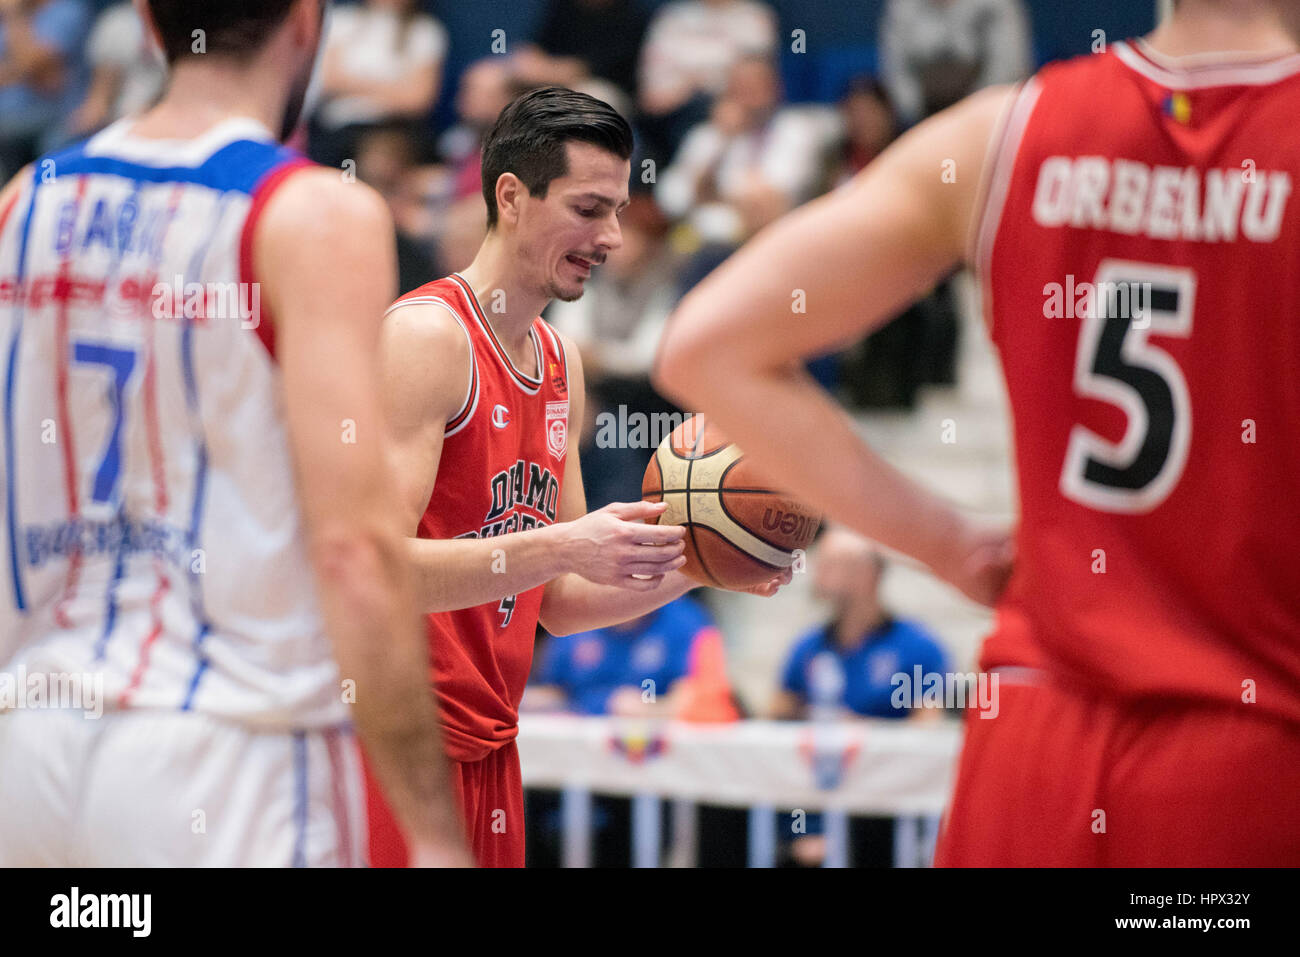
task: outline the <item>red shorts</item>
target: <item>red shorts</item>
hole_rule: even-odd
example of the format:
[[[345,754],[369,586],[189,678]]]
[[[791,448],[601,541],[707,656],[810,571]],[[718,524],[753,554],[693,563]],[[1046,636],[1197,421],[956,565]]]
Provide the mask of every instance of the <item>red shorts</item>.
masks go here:
[[[480,867],[524,867],[524,800],[517,744],[512,740],[479,761],[471,762],[448,761],[457,802],[466,827],[467,843]],[[367,765],[366,782],[370,859],[371,867],[406,867],[408,862],[406,846],[400,829]]]
[[[935,866],[1300,866],[1300,727],[1257,711],[1250,704],[1124,703],[1068,691],[1044,676],[1042,685],[999,683],[999,714],[990,720],[969,711],[956,788],[939,841]]]

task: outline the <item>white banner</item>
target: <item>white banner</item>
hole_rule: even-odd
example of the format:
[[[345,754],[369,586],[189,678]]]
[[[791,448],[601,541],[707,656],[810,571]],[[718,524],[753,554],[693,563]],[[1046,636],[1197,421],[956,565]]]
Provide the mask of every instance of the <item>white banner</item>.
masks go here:
[[[563,789],[570,786],[616,795],[650,794],[726,806],[770,805],[782,809],[839,809],[854,813],[886,816],[940,814],[946,806],[954,777],[961,738],[960,724],[948,720],[920,725],[871,719],[830,724],[794,722],[746,721],[721,725],[651,722],[634,719],[532,714],[521,716],[518,740],[524,787]]]

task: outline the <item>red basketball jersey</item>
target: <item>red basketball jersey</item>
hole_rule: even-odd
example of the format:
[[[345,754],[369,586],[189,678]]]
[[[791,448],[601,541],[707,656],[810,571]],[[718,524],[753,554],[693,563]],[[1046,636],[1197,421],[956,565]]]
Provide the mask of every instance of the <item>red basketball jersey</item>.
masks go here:
[[[1080,686],[1123,697],[1153,696],[1243,703],[1300,721],[1300,377],[1292,370],[1300,357],[1300,220],[1294,188],[1300,169],[1300,55],[1245,63],[1217,60],[1189,68],[1161,57],[1139,42],[1115,44],[1105,53],[1047,67],[1023,86],[998,135],[976,247],[986,309],[1007,380],[1012,408],[1022,516],[1016,569],[998,631],[986,646],[984,665],[1041,663]]]
[[[558,511],[567,449],[569,404],[566,358],[559,338],[541,318],[535,319],[530,333],[536,357],[535,376],[517,368],[503,349],[470,285],[456,273],[402,296],[394,306],[427,302],[447,309],[456,318],[471,343],[471,381],[461,410],[447,425],[434,490],[418,528],[419,537],[441,539],[491,537],[555,523]],[[428,631],[441,723],[449,756],[458,761],[477,761],[517,735],[517,710],[530,668],[544,585],[528,591],[476,607],[428,616]]]

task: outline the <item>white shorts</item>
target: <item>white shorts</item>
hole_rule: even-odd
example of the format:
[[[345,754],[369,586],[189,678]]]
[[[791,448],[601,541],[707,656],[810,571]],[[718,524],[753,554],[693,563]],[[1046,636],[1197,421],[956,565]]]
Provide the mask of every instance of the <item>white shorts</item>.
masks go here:
[[[94,720],[72,710],[19,710],[0,715],[0,778],[4,799],[0,814],[0,866],[134,867],[171,866],[367,866],[367,839],[363,782],[356,740],[348,729],[273,732],[254,731],[199,714],[140,711],[112,712]]]

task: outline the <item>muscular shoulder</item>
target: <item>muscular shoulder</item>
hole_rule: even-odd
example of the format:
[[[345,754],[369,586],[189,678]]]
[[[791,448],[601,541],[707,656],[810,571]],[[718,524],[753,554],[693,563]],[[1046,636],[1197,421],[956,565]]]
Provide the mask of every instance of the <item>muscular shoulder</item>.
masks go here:
[[[330,242],[353,237],[359,232],[371,239],[379,232],[392,233],[391,217],[383,200],[375,190],[360,182],[344,182],[336,171],[320,167],[304,167],[286,178],[268,202],[260,224],[260,233],[265,237],[276,237],[283,233],[296,233],[297,242],[310,245],[326,245]]]
[[[396,306],[384,319],[381,340],[381,356],[383,379],[395,422],[399,424],[443,424],[455,416],[467,399],[472,377],[472,350],[465,329],[448,307],[436,303],[418,302]]]
[[[894,184],[900,196],[909,196],[923,208],[917,210],[920,219],[928,220],[936,240],[941,238],[959,260],[964,256],[971,225],[977,214],[978,202],[990,159],[992,141],[1018,89],[1007,85],[986,88],[919,124],[889,148],[878,160],[866,169],[859,182],[862,188],[878,189],[882,183]]]

